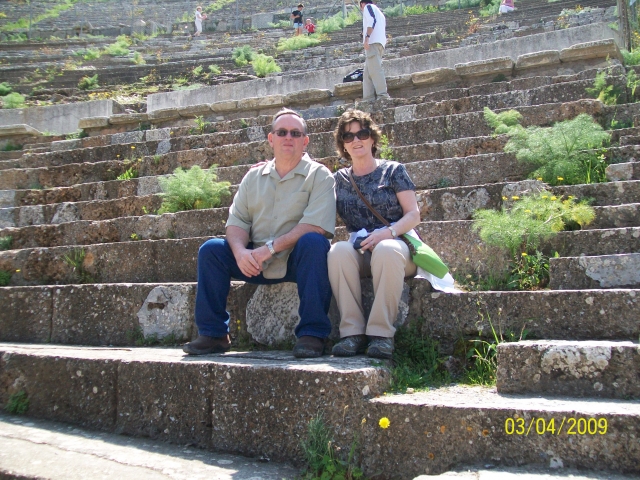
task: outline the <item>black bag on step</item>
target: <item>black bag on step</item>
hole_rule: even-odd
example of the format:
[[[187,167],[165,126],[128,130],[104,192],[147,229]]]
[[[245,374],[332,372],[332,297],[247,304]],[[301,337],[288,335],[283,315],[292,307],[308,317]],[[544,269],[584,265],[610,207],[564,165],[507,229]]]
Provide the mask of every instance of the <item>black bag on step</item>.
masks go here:
[[[347,75],[343,78],[343,83],[355,82],[358,81],[362,82],[363,80],[363,69],[356,69],[355,71]]]

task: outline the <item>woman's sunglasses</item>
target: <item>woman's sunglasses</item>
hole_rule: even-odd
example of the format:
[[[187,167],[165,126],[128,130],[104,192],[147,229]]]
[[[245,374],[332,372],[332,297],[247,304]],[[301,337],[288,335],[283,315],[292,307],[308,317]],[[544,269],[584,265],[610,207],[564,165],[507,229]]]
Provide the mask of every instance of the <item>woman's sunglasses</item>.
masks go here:
[[[349,132],[344,132],[342,135],[342,139],[344,143],[351,143],[356,137],[362,141],[369,139],[371,135],[370,129],[363,129],[355,133]]]

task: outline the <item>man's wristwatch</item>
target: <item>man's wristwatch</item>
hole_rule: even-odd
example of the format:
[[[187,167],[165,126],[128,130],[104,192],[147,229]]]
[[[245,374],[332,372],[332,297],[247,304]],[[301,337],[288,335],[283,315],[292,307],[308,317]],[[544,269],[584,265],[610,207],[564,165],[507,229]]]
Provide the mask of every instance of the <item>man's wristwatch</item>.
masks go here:
[[[370,38],[370,36],[368,33],[366,36],[365,34],[365,38]]]
[[[273,245],[273,240],[269,240],[265,245],[266,245],[270,252],[272,256],[276,256],[276,252]]]
[[[393,238],[396,238],[398,235],[396,231],[393,227],[388,227],[391,233]]]

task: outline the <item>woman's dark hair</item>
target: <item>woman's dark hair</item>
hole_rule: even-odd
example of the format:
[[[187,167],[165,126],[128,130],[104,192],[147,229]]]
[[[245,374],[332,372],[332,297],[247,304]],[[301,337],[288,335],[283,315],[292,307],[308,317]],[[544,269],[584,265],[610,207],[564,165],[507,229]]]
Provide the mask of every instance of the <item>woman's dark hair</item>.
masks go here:
[[[350,124],[353,122],[358,122],[361,126],[362,129],[369,129],[373,141],[372,154],[375,156],[382,132],[376,123],[372,119],[370,114],[359,110],[350,109],[343,113],[339,119],[334,135],[336,144],[336,151],[338,155],[343,157],[348,160],[352,158],[344,147],[344,143],[342,136],[348,129]]]

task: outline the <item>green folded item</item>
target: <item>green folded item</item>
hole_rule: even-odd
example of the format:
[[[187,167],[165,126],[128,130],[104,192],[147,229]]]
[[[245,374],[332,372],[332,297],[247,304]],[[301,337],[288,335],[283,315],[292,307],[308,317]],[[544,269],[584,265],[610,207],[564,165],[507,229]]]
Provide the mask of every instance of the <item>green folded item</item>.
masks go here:
[[[402,236],[414,247],[411,251],[412,259],[417,266],[441,279],[448,273],[449,269],[442,261],[435,251],[419,239],[406,234]]]

